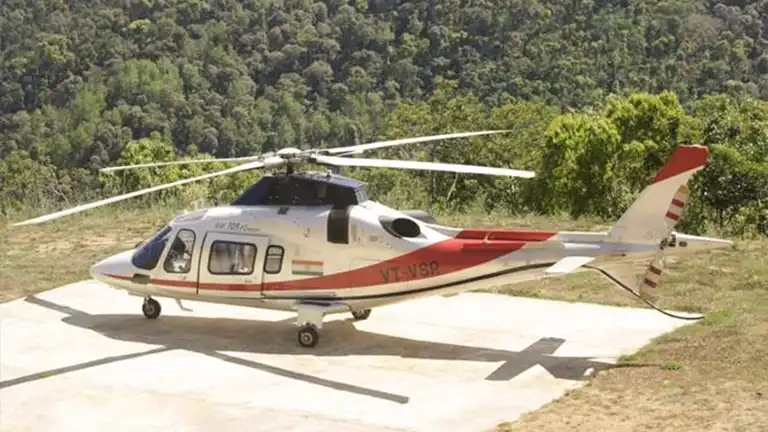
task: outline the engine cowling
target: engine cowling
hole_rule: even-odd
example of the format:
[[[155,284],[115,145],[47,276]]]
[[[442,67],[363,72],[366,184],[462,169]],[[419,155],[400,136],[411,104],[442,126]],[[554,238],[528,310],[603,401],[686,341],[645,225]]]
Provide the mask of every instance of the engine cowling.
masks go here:
[[[379,218],[379,220],[382,226],[387,232],[396,237],[403,238],[413,238],[421,235],[421,228],[416,222],[409,218],[397,217],[395,218],[387,216],[383,216]]]

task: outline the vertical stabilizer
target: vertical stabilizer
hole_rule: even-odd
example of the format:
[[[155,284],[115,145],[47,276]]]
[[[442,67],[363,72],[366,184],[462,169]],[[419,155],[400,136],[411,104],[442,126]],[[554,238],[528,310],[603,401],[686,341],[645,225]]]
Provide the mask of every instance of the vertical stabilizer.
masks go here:
[[[688,200],[689,192],[687,185],[689,179],[706,165],[708,154],[707,147],[695,145],[687,145],[678,147],[654,179],[652,183],[646,187],[610,231],[608,241],[626,243],[658,244],[669,235],[681,217],[683,209]]]
[[[650,184],[641,193],[610,231],[606,242],[658,245],[659,251],[646,266],[642,279],[638,281],[634,278],[632,265],[628,263],[619,263],[614,266],[604,266],[599,269],[615,282],[633,291],[644,298],[654,298],[660,286],[663,272],[663,240],[668,238],[679,221],[690,194],[687,184],[690,178],[707,164],[708,149],[702,146],[688,145],[677,148]]]

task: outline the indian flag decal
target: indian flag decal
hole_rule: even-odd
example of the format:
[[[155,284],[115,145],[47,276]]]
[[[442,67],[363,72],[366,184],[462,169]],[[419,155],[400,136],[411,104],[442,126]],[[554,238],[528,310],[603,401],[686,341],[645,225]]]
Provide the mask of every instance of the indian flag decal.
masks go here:
[[[296,275],[323,276],[323,261],[304,260],[296,259],[291,261],[292,270],[292,274]]]

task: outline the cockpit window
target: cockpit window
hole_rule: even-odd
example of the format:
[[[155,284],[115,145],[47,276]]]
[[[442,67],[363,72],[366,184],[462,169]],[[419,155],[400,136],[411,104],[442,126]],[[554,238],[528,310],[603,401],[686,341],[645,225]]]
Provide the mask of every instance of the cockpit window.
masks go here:
[[[139,247],[133,255],[132,260],[132,264],[138,268],[146,270],[153,270],[157,265],[168,240],[171,229],[171,226],[166,226],[155,234],[153,237]]]
[[[178,273],[183,274],[189,272],[195,240],[195,236],[194,232],[188,229],[181,229],[176,236],[168,253],[164,265],[164,270],[169,273]]]

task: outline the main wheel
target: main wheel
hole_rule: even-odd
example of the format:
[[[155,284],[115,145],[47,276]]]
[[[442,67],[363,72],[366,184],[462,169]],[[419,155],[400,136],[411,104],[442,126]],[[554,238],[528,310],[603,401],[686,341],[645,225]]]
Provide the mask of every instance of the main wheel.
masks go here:
[[[363,320],[367,319],[370,315],[371,311],[371,309],[363,309],[365,310],[357,311],[352,311],[352,315],[355,320]]]
[[[319,334],[315,326],[311,325],[307,325],[298,330],[298,340],[299,344],[305,347],[310,348],[316,346],[319,341]]]
[[[153,319],[157,318],[161,312],[161,307],[160,303],[155,300],[151,298],[146,298],[142,306],[142,311],[146,318]]]

